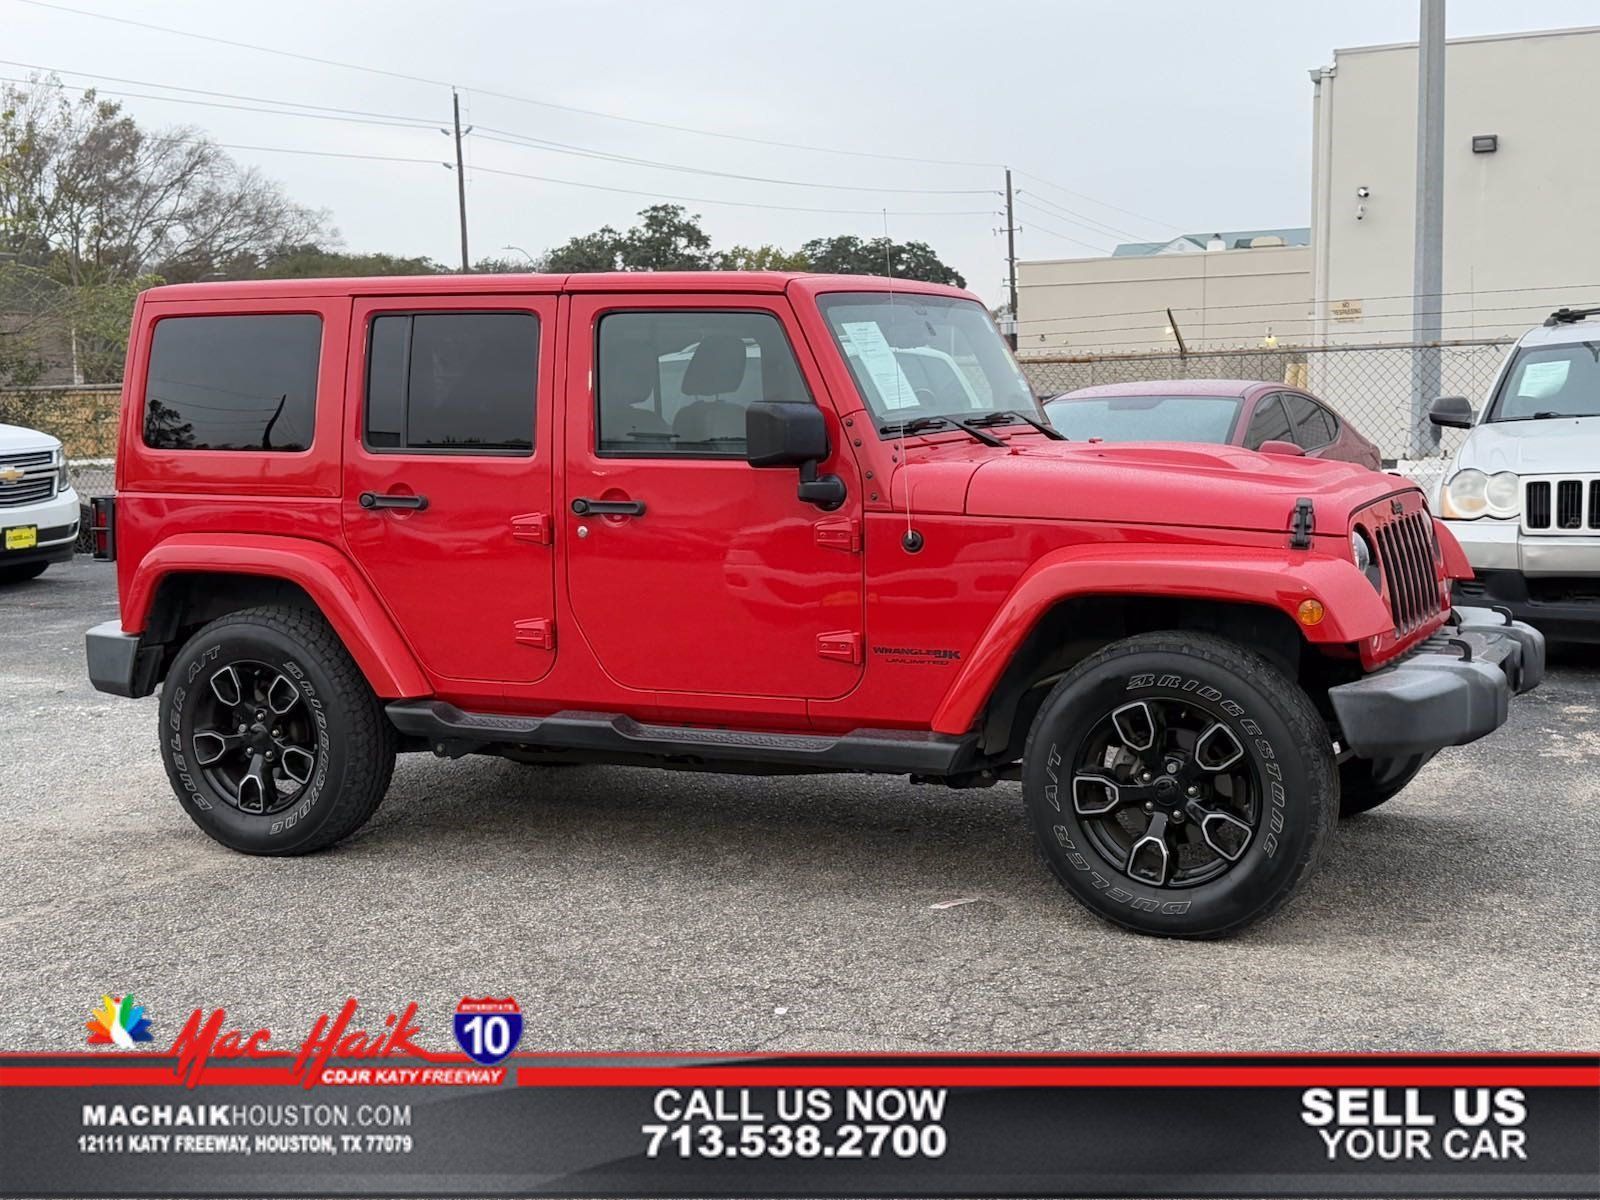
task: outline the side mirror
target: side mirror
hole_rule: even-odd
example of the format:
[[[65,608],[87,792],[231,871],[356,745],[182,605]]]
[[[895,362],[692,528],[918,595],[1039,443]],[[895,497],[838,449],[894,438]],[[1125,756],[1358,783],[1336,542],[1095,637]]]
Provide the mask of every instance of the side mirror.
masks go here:
[[[815,463],[826,457],[829,449],[825,422],[821,410],[812,404],[796,402],[756,402],[746,408],[746,456],[750,466],[763,468],[793,466]]]
[[[821,410],[812,404],[799,402],[756,402],[746,408],[746,459],[753,468],[799,467],[798,498],[827,512],[839,508],[847,498],[845,483],[836,475],[818,475],[818,465],[829,453],[826,425]]]
[[[1429,411],[1429,419],[1432,424],[1439,427],[1469,429],[1473,427],[1474,413],[1470,400],[1461,396],[1446,396],[1435,399]]]
[[[1263,442],[1258,448],[1261,453],[1289,456],[1305,456],[1305,450],[1297,444],[1285,440],[1271,439]]]

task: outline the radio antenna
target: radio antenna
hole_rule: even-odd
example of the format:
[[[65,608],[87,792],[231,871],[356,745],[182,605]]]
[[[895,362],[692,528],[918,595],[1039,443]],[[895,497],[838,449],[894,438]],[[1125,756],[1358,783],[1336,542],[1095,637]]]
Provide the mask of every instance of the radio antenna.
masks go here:
[[[906,530],[901,543],[908,552],[914,552],[922,547],[922,536],[913,528],[913,513],[908,460],[905,442],[905,422],[903,418],[899,423],[898,448],[905,495]],[[893,310],[895,302],[894,280],[887,211],[886,207],[882,211],[885,276],[889,280],[888,299],[892,333],[894,324]],[[903,385],[904,375],[894,355],[894,350],[886,335],[889,362],[896,367],[895,387],[897,412],[901,407],[903,402]]]

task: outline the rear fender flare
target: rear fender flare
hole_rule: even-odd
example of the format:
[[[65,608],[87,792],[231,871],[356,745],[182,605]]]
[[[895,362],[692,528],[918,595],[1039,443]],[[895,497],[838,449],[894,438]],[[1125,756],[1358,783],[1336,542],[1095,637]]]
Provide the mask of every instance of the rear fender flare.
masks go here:
[[[162,581],[176,572],[204,572],[277,578],[296,584],[306,592],[327,619],[378,696],[387,699],[422,697],[433,690],[384,606],[352,561],[328,544],[300,538],[250,534],[178,534],[163,541],[142,558],[129,584],[122,611],[123,632],[138,633],[146,628],[151,606]]]
[[[934,714],[931,728],[945,734],[970,730],[1017,650],[1045,614],[1063,600],[1092,596],[1153,596],[1266,606],[1285,612],[1308,642],[1327,644],[1355,643],[1392,630],[1394,621],[1385,603],[1353,562],[1314,553],[1273,548],[1262,549],[1087,545],[1060,549],[1043,556],[1022,577],[999,608]],[[1326,611],[1321,623],[1307,628],[1298,619],[1299,604],[1310,597],[1322,602]]]

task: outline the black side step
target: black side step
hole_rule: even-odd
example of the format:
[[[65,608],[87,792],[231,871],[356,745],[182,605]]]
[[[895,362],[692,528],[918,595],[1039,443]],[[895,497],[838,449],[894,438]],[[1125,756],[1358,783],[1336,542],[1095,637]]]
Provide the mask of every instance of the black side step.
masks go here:
[[[619,714],[565,710],[546,717],[469,713],[442,701],[399,701],[388,704],[386,713],[399,732],[427,739],[441,753],[465,753],[497,746],[524,746],[612,755],[631,760],[655,758],[698,761],[730,767],[745,764],[834,771],[945,776],[974,766],[976,735],[958,738],[927,732],[863,728],[844,735],[799,735],[647,724]]]

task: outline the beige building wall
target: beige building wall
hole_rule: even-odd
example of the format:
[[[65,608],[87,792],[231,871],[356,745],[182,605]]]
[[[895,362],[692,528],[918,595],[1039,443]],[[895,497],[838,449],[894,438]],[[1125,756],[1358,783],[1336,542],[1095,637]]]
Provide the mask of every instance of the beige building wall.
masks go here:
[[[1447,42],[1442,323],[1445,340],[1519,334],[1560,305],[1600,304],[1600,237],[1595,236],[1600,180],[1600,117],[1594,90],[1600,77],[1600,27],[1454,40]],[[1411,337],[1418,49],[1412,44],[1337,50],[1332,66],[1312,72],[1315,99],[1312,236],[1317,332],[1333,343],[1407,341]],[[1473,135],[1498,135],[1497,151],[1473,153]]]
[[[1311,334],[1311,248],[1280,247],[1024,262],[1018,264],[1018,349],[1021,356],[1042,354],[1129,353],[1176,350],[1165,309],[1171,308],[1187,347],[1192,350],[1259,346],[1270,335],[1282,343],[1304,342]]]

